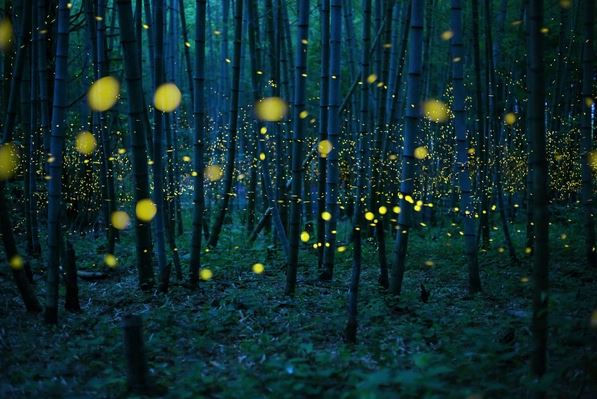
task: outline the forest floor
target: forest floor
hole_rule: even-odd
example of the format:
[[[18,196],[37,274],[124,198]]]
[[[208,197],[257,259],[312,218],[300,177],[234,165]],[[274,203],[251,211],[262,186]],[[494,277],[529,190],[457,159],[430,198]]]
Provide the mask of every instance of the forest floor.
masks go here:
[[[337,254],[337,271],[333,283],[317,283],[316,259],[310,246],[303,246],[296,298],[284,297],[284,264],[281,253],[270,250],[264,241],[246,249],[243,243],[247,233],[229,225],[217,249],[206,254],[203,266],[211,269],[214,277],[195,292],[174,283],[168,295],[138,290],[132,230],[127,232],[117,249],[119,267],[107,280],[79,283],[82,313],[61,313],[58,327],[47,327],[40,316],[25,313],[8,268],[0,268],[0,398],[39,397],[127,397],[126,374],[121,323],[124,315],[134,313],[143,316],[146,351],[153,382],[167,389],[164,397],[270,398],[526,398],[529,389],[528,360],[530,345],[530,259],[512,265],[506,252],[500,251],[501,231],[494,231],[491,249],[480,254],[483,293],[471,297],[466,294],[466,271],[458,227],[450,226],[419,228],[411,236],[403,294],[398,304],[377,286],[377,257],[372,242],[366,244],[359,305],[359,342],[354,347],[343,343],[342,334],[346,319],[346,302],[352,250]],[[590,327],[591,314],[597,307],[597,270],[588,270],[583,261],[581,224],[562,218],[555,218],[551,230],[549,371],[543,382],[553,398],[597,398],[597,329]],[[94,241],[88,237],[75,240],[79,269],[101,270],[103,237]],[[43,300],[45,282],[41,266],[33,263],[38,296]],[[519,255],[523,252],[524,226],[514,225],[513,235]],[[188,259],[187,247],[190,233],[178,238],[183,259]],[[420,300],[420,283],[432,291],[427,304]],[[265,264],[265,273],[257,275],[250,270],[255,261]]]

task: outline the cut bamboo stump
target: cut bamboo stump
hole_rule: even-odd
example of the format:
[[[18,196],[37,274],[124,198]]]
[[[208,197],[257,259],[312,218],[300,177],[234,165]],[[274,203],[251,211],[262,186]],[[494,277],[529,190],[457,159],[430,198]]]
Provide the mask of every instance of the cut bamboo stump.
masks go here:
[[[127,380],[129,389],[134,392],[140,393],[144,393],[149,390],[149,386],[147,378],[147,366],[142,331],[142,320],[140,316],[132,315],[128,315],[123,319],[124,343],[124,347],[127,366]]]

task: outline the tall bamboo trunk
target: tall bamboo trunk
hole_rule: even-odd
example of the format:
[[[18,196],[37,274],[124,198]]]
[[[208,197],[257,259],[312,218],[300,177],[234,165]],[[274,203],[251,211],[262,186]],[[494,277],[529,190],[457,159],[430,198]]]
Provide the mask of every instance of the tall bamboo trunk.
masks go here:
[[[309,19],[309,0],[300,0],[299,9],[295,74],[295,93],[292,119],[294,123],[292,146],[292,182],[290,202],[289,256],[288,261],[286,286],[285,291],[287,295],[293,295],[295,290],[298,261],[299,243],[301,215],[302,197],[301,193],[303,148],[304,132],[306,128],[306,119],[300,116],[306,107],[307,54]]]
[[[363,203],[362,198],[365,193],[366,188],[365,179],[365,162],[367,153],[366,148],[368,143],[369,127],[369,89],[368,85],[364,84],[361,89],[360,130],[358,145],[357,168],[357,187],[355,195],[354,221],[353,234],[353,258],[350,282],[348,296],[348,317],[345,329],[345,337],[348,342],[352,343],[356,343],[357,338],[358,318],[358,294],[361,270],[362,258],[362,230],[366,225],[363,218]],[[369,52],[371,29],[371,0],[363,0],[363,43],[361,63],[361,76],[369,76],[370,72],[369,57]]]
[[[481,290],[481,286],[479,274],[476,232],[477,228],[474,213],[475,213],[471,190],[468,156],[469,143],[466,128],[465,101],[464,76],[463,72],[464,60],[464,53],[462,36],[462,9],[460,0],[451,0],[451,29],[454,35],[451,40],[452,76],[453,76],[454,96],[453,110],[454,116],[454,125],[456,136],[456,168],[459,178],[460,199],[464,229],[465,253],[468,264],[468,276],[469,292],[475,293]]]
[[[334,261],[336,246],[336,231],[339,217],[338,192],[340,188],[339,179],[339,170],[338,166],[340,146],[339,138],[340,122],[339,114],[340,100],[340,69],[342,26],[342,0],[331,0],[330,37],[330,70],[329,93],[328,136],[331,148],[327,156],[326,211],[332,216],[325,224],[325,236],[323,266],[323,271],[320,277],[323,280],[331,280],[333,275]]]
[[[67,0],[60,0],[58,5],[57,28],[56,61],[54,88],[50,152],[52,159],[49,166],[48,209],[48,264],[46,302],[44,318],[46,323],[57,324],[58,297],[60,254],[60,241],[62,201],[61,202],[62,188],[63,151],[65,139],[67,99],[69,34],[70,7]]]
[[[228,149],[226,159],[226,166],[224,174],[223,190],[221,203],[208,242],[208,246],[212,247],[216,247],[220,236],[221,231],[228,209],[230,203],[230,199],[234,194],[232,191],[233,179],[236,156],[236,147],[238,124],[240,81],[240,75],[241,69],[240,65],[241,49],[242,27],[243,1],[237,0],[235,7],[235,27],[234,38],[233,65],[230,113],[230,122],[228,142]]]
[[[194,123],[193,148],[194,152],[193,163],[195,174],[193,181],[194,186],[193,199],[193,222],[189,281],[193,287],[198,283],[201,264],[202,225],[204,217],[205,199],[203,174],[204,168],[204,150],[206,109],[205,108],[205,56],[206,26],[206,0],[196,0],[196,10],[195,23],[196,27],[195,40],[195,49],[194,93],[195,97],[193,103]]]
[[[548,164],[546,155],[545,108],[545,91],[543,53],[543,0],[530,0],[528,14],[529,41],[528,45],[529,69],[528,83],[529,91],[529,121],[530,133],[533,139],[532,153],[530,155],[533,168],[533,187],[534,195],[532,205],[534,209],[534,226],[535,238],[533,260],[533,305],[532,330],[533,340],[531,358],[531,369],[533,377],[538,380],[545,374],[546,370],[548,327],[548,297],[549,231],[547,190],[548,184]],[[546,392],[538,387],[533,393],[534,398],[546,398]]]
[[[419,131],[421,84],[421,76],[422,68],[421,64],[423,37],[423,20],[424,0],[412,0],[411,11],[411,21],[409,39],[409,62],[407,86],[406,119],[400,180],[400,207],[401,211],[399,215],[396,238],[394,248],[394,261],[392,265],[390,284],[390,292],[396,296],[400,295],[404,273],[409,230],[411,226],[413,209],[411,204],[406,198],[413,196],[416,159],[413,154],[418,142]]]
[[[135,187],[134,197],[136,202],[149,198],[148,168],[145,125],[143,121],[146,116],[143,93],[142,78],[138,60],[139,55],[135,37],[131,4],[131,0],[118,0],[118,12],[121,42],[123,50],[125,74],[128,96],[129,127],[132,133],[133,170]],[[139,280],[139,284],[142,289],[150,289],[154,283],[154,277],[152,257],[153,249],[150,224],[142,221],[137,218],[136,223],[136,241],[137,265]]]
[[[319,141],[327,140],[328,116],[329,76],[329,35],[330,31],[329,10],[329,0],[321,0],[320,9],[321,43],[321,64],[320,87],[320,98]],[[327,170],[326,157],[318,156],[318,179],[317,210],[318,214],[317,219],[317,241],[318,267],[320,270],[323,264],[323,259],[325,236],[325,224],[320,214],[325,210],[326,186],[326,180]]]
[[[587,264],[591,267],[597,267],[597,261],[595,249],[595,231],[593,207],[593,188],[592,183],[593,177],[589,157],[592,153],[593,149],[593,140],[591,128],[591,108],[594,104],[592,88],[593,84],[594,65],[593,46],[594,12],[594,2],[589,0],[584,1],[584,43],[582,63],[583,65],[582,98],[581,141],[581,151],[582,182],[581,195],[584,211],[585,245],[585,251],[587,259]]]

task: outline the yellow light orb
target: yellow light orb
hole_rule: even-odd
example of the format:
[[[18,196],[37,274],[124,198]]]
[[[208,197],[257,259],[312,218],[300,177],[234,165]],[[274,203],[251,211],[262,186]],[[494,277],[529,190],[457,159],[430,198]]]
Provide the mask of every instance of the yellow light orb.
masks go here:
[[[24,261],[22,257],[21,256],[17,254],[10,258],[9,262],[9,266],[13,269],[16,270],[20,270],[22,269],[24,265]]]
[[[261,100],[255,104],[255,113],[257,118],[264,121],[274,122],[282,120],[288,112],[288,106],[285,101],[278,97],[269,97]]]
[[[159,86],[156,90],[154,97],[154,104],[156,109],[163,112],[171,112],[175,110],[180,104],[182,98],[182,94],[176,85],[172,83],[166,83]]]
[[[326,158],[331,151],[332,151],[333,147],[332,143],[328,140],[323,140],[318,143],[318,151],[320,155],[322,158]]]
[[[330,221],[332,217],[331,213],[327,211],[325,211],[321,213],[321,218],[325,221]]]
[[[597,150],[596,150],[589,152],[587,155],[587,160],[590,167],[595,171],[597,171]],[[1,179],[2,172],[1,163],[1,155],[0,157],[0,181]]]
[[[111,223],[113,227],[119,230],[122,230],[127,228],[130,224],[130,219],[127,213],[123,211],[116,211],[112,213],[111,218]]]
[[[202,280],[206,281],[210,280],[213,276],[213,272],[210,269],[204,268],[199,271],[199,276]]]
[[[266,158],[266,154],[264,153],[260,153],[259,155],[259,159],[262,161],[264,161]]]
[[[381,215],[385,215],[387,212],[387,207],[383,206],[380,206],[378,210],[378,213]]]
[[[414,149],[414,157],[419,160],[421,160],[427,157],[428,153],[428,150],[426,146],[420,146]]]
[[[4,51],[10,47],[12,41],[13,33],[13,28],[10,19],[5,18],[0,21],[0,50]]]
[[[18,164],[18,153],[16,148],[13,143],[9,143],[2,145],[0,143],[0,180],[6,180],[12,177],[16,172]]]
[[[306,243],[307,242],[309,241],[310,237],[309,233],[305,231],[303,231],[300,236],[301,241]]]
[[[448,108],[447,108],[446,104],[439,100],[433,99],[423,102],[423,113],[424,117],[433,122],[438,123],[447,121],[449,118]]]
[[[106,76],[93,83],[87,94],[87,100],[90,107],[93,111],[103,112],[109,110],[115,104],[119,97],[120,85],[117,79],[110,76]]]
[[[375,82],[377,79],[377,75],[375,74],[370,74],[367,78],[367,83],[371,84]]]
[[[75,147],[78,152],[84,155],[88,155],[92,154],[95,150],[97,146],[97,142],[93,134],[87,131],[83,131],[77,135],[75,143]]]
[[[337,248],[337,252],[342,253],[346,251],[346,246],[340,246]]]
[[[394,206],[392,210],[395,214],[399,214],[401,212],[401,208],[398,206]]]
[[[375,217],[375,215],[373,214],[374,213],[369,211],[365,213],[365,219],[369,221],[372,221]]]
[[[205,168],[204,172],[204,176],[209,180],[213,182],[213,181],[217,181],[221,179],[223,175],[223,173],[222,168],[218,165],[210,165]]]
[[[117,266],[118,262],[117,258],[112,254],[106,254],[104,257],[104,264],[110,268],[114,268]]]
[[[452,30],[449,30],[442,32],[441,37],[442,40],[447,41],[451,39],[454,35],[454,32],[450,31]]]
[[[508,125],[512,125],[516,122],[517,118],[515,113],[509,112],[511,113],[506,113],[504,116],[504,122]]]
[[[136,215],[139,220],[145,222],[150,222],[155,216],[157,212],[157,207],[154,202],[150,199],[141,199],[136,205]]]
[[[260,274],[264,272],[264,265],[260,263],[254,263],[252,267],[252,271],[257,274]]]

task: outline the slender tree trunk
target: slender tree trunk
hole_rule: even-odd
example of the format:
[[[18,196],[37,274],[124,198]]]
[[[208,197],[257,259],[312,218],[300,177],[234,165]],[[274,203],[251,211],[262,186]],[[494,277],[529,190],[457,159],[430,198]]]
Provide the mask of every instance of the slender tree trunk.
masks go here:
[[[339,215],[338,199],[339,183],[339,169],[338,165],[340,146],[339,138],[340,122],[339,114],[340,98],[340,68],[342,29],[342,0],[331,0],[330,37],[330,63],[328,137],[331,147],[327,157],[326,211],[332,216],[325,224],[325,239],[324,248],[323,271],[320,277],[323,280],[331,280],[333,275],[334,259],[336,247],[336,232]]]
[[[423,20],[424,0],[412,0],[411,21],[409,39],[409,63],[407,87],[406,122],[404,137],[400,191],[400,211],[394,250],[394,260],[392,267],[390,286],[390,292],[396,296],[400,295],[404,273],[409,230],[411,226],[413,209],[411,203],[406,199],[412,196],[414,189],[414,183],[416,160],[414,156],[414,151],[417,145],[419,130],[421,86],[421,64],[423,37]]]
[[[235,10],[235,22],[234,43],[232,84],[230,118],[230,128],[228,140],[228,150],[226,160],[227,164],[224,174],[224,182],[223,197],[208,242],[208,246],[213,247],[217,245],[226,214],[228,210],[230,199],[234,194],[232,190],[234,170],[236,155],[236,146],[237,136],[239,107],[240,75],[241,70],[240,65],[242,29],[243,0],[237,0]]]
[[[593,140],[591,128],[592,123],[591,107],[594,103],[592,91],[594,72],[593,40],[594,18],[594,11],[595,7],[594,2],[590,0],[584,1],[584,43],[582,63],[583,65],[582,98],[581,133],[581,148],[582,182],[581,195],[584,211],[585,245],[585,250],[587,258],[587,264],[591,267],[597,267],[597,260],[595,250],[595,231],[593,207],[593,188],[592,184],[593,176],[590,163],[589,158],[593,149]]]
[[[258,119],[256,127],[258,133],[257,142],[257,152],[265,154],[265,159],[261,160],[262,190],[265,198],[266,206],[266,213],[271,214],[278,238],[287,257],[288,257],[290,252],[288,239],[285,232],[279,210],[273,192],[273,187],[270,172],[269,156],[265,141],[265,134],[262,134],[264,123]],[[262,70],[261,66],[262,60],[261,55],[262,51],[259,45],[259,30],[258,19],[256,15],[257,7],[254,0],[249,0],[251,5],[249,8],[249,54],[251,65],[251,75],[253,98],[253,102],[256,103],[261,99],[262,75],[257,72]],[[257,226],[251,235],[249,241],[257,235],[256,231],[261,229]],[[263,217],[261,220],[265,223],[269,222],[270,218]]]
[[[329,0],[321,0],[320,5],[321,48],[321,64],[320,87],[320,107],[319,130],[319,141],[327,140],[328,116],[329,75],[329,35],[330,31],[329,10]],[[323,259],[325,236],[325,224],[320,214],[325,210],[327,168],[326,157],[318,156],[318,186],[317,209],[317,241],[318,267],[320,270],[323,264]]]
[[[472,25],[473,45],[474,63],[475,85],[475,104],[479,143],[479,176],[478,181],[480,201],[480,209],[479,216],[481,228],[482,246],[486,250],[489,246],[489,213],[488,215],[489,206],[487,190],[489,189],[487,178],[487,139],[485,119],[483,113],[481,74],[480,43],[478,1],[472,1]]]
[[[133,18],[131,6],[131,0],[118,0],[118,11],[121,41],[123,49],[125,73],[128,91],[129,125],[132,135],[133,169],[135,188],[135,199],[136,203],[149,197],[148,169],[147,160],[146,133],[143,121],[146,116],[145,112],[141,73],[138,61],[139,54],[137,49],[134,31]],[[142,289],[150,289],[154,283],[154,278],[152,257],[153,249],[150,224],[142,221],[137,218],[136,223],[136,241],[137,265],[139,280],[139,284]]]
[[[549,233],[547,188],[548,176],[548,165],[546,157],[545,106],[545,92],[543,50],[543,0],[529,0],[529,42],[528,49],[530,70],[528,78],[529,96],[529,121],[530,133],[533,139],[533,150],[531,154],[533,169],[533,182],[534,196],[533,200],[535,241],[533,260],[533,313],[532,324],[533,346],[531,356],[531,369],[533,378],[539,380],[546,372],[547,343],[548,333],[548,295]],[[546,392],[541,388],[532,393],[535,398],[546,398]]]
[[[196,286],[199,279],[199,272],[201,265],[201,250],[202,236],[201,232],[204,217],[205,199],[203,174],[204,166],[204,160],[205,120],[206,114],[204,93],[205,95],[205,52],[206,30],[206,0],[196,0],[196,10],[195,23],[196,27],[195,40],[195,60],[194,93],[195,97],[193,102],[194,122],[194,128],[193,145],[194,153],[193,162],[195,174],[193,182],[194,186],[193,201],[193,228],[192,232],[190,273],[189,278],[192,286]]]
[[[292,146],[292,184],[290,202],[290,216],[289,245],[290,251],[288,261],[286,286],[285,291],[287,295],[293,295],[295,290],[298,261],[299,243],[302,201],[301,194],[302,172],[302,164],[304,132],[306,128],[306,118],[299,116],[306,108],[307,55],[309,18],[309,0],[300,0],[299,9],[295,72],[295,95],[293,103],[293,114],[292,118],[294,123]]]
[[[164,197],[165,193],[164,186],[164,170],[163,159],[164,127],[165,114],[161,111],[155,108],[154,113],[153,168],[154,193],[153,197],[157,210],[155,217],[155,227],[154,231],[156,240],[156,248],[159,271],[160,290],[166,292],[168,288],[170,269],[166,255],[165,222],[166,218]],[[154,91],[165,82],[164,41],[164,28],[165,24],[164,9],[164,0],[154,0],[154,34],[153,39],[155,48],[153,64],[155,81]]]
[[[22,260],[18,252],[10,218],[7,201],[4,195],[4,189],[5,183],[0,180],[0,220],[3,220],[0,224],[0,233],[4,246],[6,257],[11,265],[12,272],[14,279],[27,311],[31,313],[37,313],[41,311],[41,307],[26,275],[25,269],[21,264],[20,268],[16,263],[18,260]]]
[[[107,114],[104,112],[99,112],[99,126],[102,149],[102,160],[104,172],[105,197],[107,212],[106,216],[107,242],[107,252],[111,254],[115,253],[115,242],[118,235],[118,230],[111,225],[109,217],[116,209],[116,200],[112,156],[111,152],[112,150],[110,136],[110,131],[107,127]],[[106,0],[98,0],[97,9],[97,39],[97,77],[101,78],[108,75],[109,70],[107,56],[106,27],[106,9],[107,5]]]
[[[61,229],[62,191],[63,150],[65,141],[68,75],[69,27],[70,9],[67,0],[60,0],[58,5],[56,59],[51,135],[50,152],[53,159],[49,165],[48,210],[48,263],[45,317],[45,323],[56,324],[58,317],[58,297],[60,254],[60,233]]]
[[[459,176],[460,198],[464,228],[465,252],[468,263],[469,292],[475,293],[481,290],[481,286],[479,274],[477,244],[476,232],[477,228],[474,215],[474,207],[472,199],[471,186],[469,171],[468,154],[469,145],[466,128],[465,101],[464,76],[463,72],[464,60],[462,25],[462,9],[460,0],[451,0],[451,29],[454,35],[451,40],[451,51],[454,94],[454,103],[453,108],[457,150],[456,168]]]
[[[345,337],[348,342],[356,344],[357,336],[358,321],[357,317],[358,311],[358,293],[361,269],[362,257],[362,230],[366,225],[363,218],[363,203],[362,198],[365,193],[365,173],[366,147],[368,143],[369,97],[369,88],[367,84],[361,85],[361,107],[360,112],[361,118],[361,122],[358,146],[357,167],[357,188],[355,198],[353,237],[353,259],[348,297],[348,318],[345,330]],[[369,76],[370,72],[369,57],[369,50],[371,30],[371,0],[363,0],[363,43],[361,65],[361,76]]]
[[[20,97],[20,88],[22,81],[22,75],[24,71],[28,52],[30,48],[32,3],[31,0],[22,0],[23,13],[20,30],[15,62],[12,75],[10,87],[10,93],[8,99],[8,107],[5,116],[3,136],[3,141],[8,142],[12,141],[13,135],[15,128],[17,109]]]

